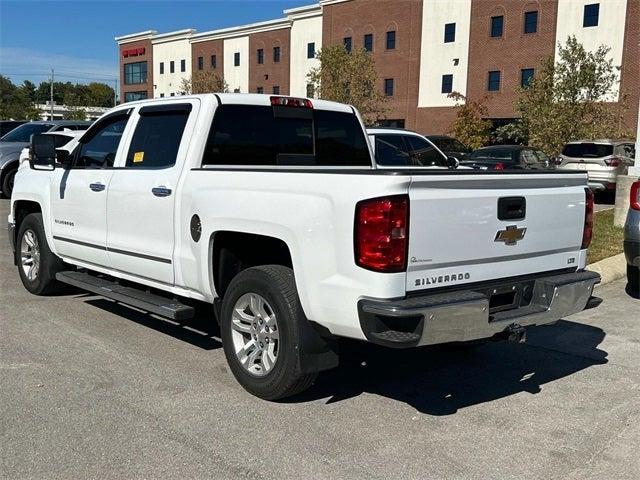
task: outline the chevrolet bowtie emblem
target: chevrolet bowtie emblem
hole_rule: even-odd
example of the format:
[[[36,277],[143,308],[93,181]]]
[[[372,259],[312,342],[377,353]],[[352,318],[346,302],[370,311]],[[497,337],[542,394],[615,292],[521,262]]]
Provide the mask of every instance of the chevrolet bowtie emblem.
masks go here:
[[[499,242],[503,242],[507,245],[515,245],[516,243],[524,238],[526,232],[526,228],[519,228],[515,225],[507,226],[505,230],[501,230],[497,232],[496,236],[494,241]]]

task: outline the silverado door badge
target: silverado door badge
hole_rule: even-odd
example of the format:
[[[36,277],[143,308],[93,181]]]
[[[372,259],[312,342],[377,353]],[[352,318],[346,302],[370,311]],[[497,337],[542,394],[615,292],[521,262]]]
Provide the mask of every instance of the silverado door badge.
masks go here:
[[[515,225],[510,225],[512,226],[507,226],[505,230],[501,230],[497,232],[496,236],[494,241],[499,242],[503,242],[507,245],[515,245],[516,243],[524,238],[526,232],[526,228],[519,228]]]

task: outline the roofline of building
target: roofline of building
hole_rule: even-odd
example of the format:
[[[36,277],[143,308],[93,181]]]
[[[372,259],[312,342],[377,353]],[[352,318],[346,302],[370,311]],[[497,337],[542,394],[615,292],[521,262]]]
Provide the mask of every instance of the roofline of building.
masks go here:
[[[115,37],[115,41],[119,44],[123,44],[143,39],[151,38],[158,33],[156,30],[146,30],[146,31],[129,34],[124,35]]]
[[[191,36],[191,43],[202,42],[202,41],[231,38],[256,33],[282,29],[291,27],[291,21],[287,18],[276,19],[260,22],[210,31],[198,33]]]
[[[298,19],[311,17],[318,16],[322,14],[322,9],[321,4],[317,3],[315,4],[307,5],[284,10],[283,13],[287,18],[292,19]]]
[[[179,30],[155,35],[152,38],[152,43],[162,43],[164,42],[190,38],[198,31],[194,29],[183,29]]]

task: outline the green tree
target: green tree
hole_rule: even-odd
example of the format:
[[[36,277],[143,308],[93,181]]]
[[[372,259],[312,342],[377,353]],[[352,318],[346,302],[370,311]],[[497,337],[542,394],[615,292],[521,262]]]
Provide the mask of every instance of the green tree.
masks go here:
[[[321,64],[309,72],[307,76],[310,85],[318,98],[335,101],[352,105],[357,108],[366,124],[373,125],[384,117],[386,97],[381,93],[381,88],[378,87],[378,78],[373,57],[364,49],[355,49],[350,53],[341,45],[324,46],[316,55]]]
[[[551,57],[545,59],[535,77],[528,86],[520,89],[516,107],[521,117],[521,121],[511,126],[512,133],[528,139],[530,145],[537,147],[551,155],[557,155],[565,143],[572,140],[612,137],[624,137],[629,133],[624,123],[624,114],[627,108],[626,95],[622,93],[617,103],[610,93],[616,89],[618,82],[618,69],[608,57],[610,47],[602,46],[591,52],[586,50],[572,35],[564,44],[558,44],[558,62]]]
[[[106,107],[110,107],[114,106],[114,89],[108,85],[104,83],[92,82],[87,85],[88,97],[88,106]]]
[[[82,100],[80,94],[76,92],[70,91],[65,96],[64,100],[64,104],[67,108],[62,117],[66,120],[86,120],[86,114],[85,110],[81,106]]]
[[[457,92],[453,92],[447,96],[455,100],[457,112],[456,117],[451,127],[451,132],[459,141],[473,149],[479,148],[485,145],[489,142],[492,123],[486,118],[487,110],[484,104],[484,97],[476,101],[468,99],[463,95]]]
[[[187,94],[214,93],[218,92],[223,93],[229,92],[228,85],[224,79],[215,72],[211,70],[198,70],[189,78],[182,79],[181,86],[181,91]]]
[[[32,99],[35,91],[35,86],[30,82],[26,81],[18,88],[8,77],[0,76],[0,118],[5,119],[21,119],[31,120],[40,118],[40,111],[36,109]]]

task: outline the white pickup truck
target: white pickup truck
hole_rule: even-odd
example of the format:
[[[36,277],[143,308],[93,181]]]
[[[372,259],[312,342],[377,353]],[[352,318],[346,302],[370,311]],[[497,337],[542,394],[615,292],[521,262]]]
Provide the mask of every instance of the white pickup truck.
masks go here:
[[[28,291],[42,296],[63,282],[179,322],[193,316],[197,301],[213,304],[230,370],[246,390],[265,399],[278,399],[301,391],[313,383],[318,371],[338,365],[338,337],[349,337],[396,348],[507,337],[521,340],[526,326],[550,323],[600,303],[591,293],[600,276],[584,269],[592,226],[592,199],[584,172],[490,172],[419,168],[377,169],[361,118],[352,107],[326,101],[262,95],[208,94],[128,103],[115,108],[94,123],[86,133],[57,152],[50,136],[34,136],[30,162],[17,173],[11,204],[9,233],[20,277]]]

